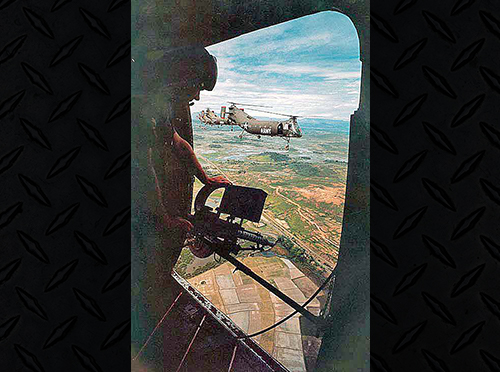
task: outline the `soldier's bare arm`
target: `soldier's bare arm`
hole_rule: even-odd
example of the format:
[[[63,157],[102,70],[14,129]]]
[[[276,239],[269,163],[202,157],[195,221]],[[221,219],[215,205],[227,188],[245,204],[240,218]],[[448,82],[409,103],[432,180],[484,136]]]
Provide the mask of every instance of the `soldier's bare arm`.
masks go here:
[[[191,145],[176,133],[174,133],[174,152],[178,158],[182,161],[189,167],[191,172],[205,185],[218,184],[224,185],[232,183],[223,176],[208,177],[203,169],[196,156]]]

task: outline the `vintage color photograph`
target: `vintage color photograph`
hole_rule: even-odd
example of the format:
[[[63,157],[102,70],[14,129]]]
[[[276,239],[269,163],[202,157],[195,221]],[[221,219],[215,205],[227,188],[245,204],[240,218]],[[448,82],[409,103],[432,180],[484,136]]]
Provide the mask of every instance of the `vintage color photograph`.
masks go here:
[[[321,3],[305,2],[290,5],[259,2],[246,3],[208,1],[200,5],[190,1],[173,7],[167,1],[132,1],[132,196],[131,363],[133,371],[334,371],[369,370],[369,75],[369,5],[367,1]]]

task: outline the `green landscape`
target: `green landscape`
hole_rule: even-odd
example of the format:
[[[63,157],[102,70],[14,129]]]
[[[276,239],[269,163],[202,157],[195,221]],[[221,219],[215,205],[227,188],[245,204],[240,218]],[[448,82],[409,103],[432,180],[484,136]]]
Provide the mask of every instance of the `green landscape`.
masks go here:
[[[319,286],[330,273],[336,265],[341,232],[342,218],[345,196],[345,185],[347,170],[348,138],[348,123],[339,121],[312,120],[306,123],[300,123],[304,134],[302,138],[292,139],[289,150],[285,150],[286,143],[282,138],[273,137],[244,135],[242,139],[238,138],[241,128],[234,128],[234,132],[227,127],[202,127],[198,120],[193,120],[195,151],[202,165],[209,175],[213,176],[223,174],[236,185],[252,187],[263,189],[268,194],[263,215],[259,224],[245,222],[244,227],[275,239],[282,237],[282,243],[266,253],[288,258]],[[188,279],[221,265],[225,260],[218,261],[214,256],[204,259],[195,258],[186,247],[182,252],[175,269],[183,276]],[[222,190],[213,194],[209,202],[217,206],[222,194]],[[203,186],[197,179],[194,194]],[[249,253],[240,253],[241,259]]]

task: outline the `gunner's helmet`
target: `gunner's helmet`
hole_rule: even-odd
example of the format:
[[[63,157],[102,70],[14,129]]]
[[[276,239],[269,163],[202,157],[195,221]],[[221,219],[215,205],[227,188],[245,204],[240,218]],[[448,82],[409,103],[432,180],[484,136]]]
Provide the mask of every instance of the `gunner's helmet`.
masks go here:
[[[185,47],[174,49],[165,54],[162,59],[162,64],[169,69],[165,77],[165,83],[170,86],[182,88],[194,87],[203,90],[212,91],[216,83],[218,72],[216,58],[212,55],[203,47]]]
[[[153,88],[152,85],[160,85],[164,88],[182,89],[191,88],[212,91],[216,83],[218,73],[216,56],[211,55],[204,47],[198,46],[179,47],[178,48],[149,50],[136,50],[136,57],[133,66],[133,74],[139,79],[138,86]]]

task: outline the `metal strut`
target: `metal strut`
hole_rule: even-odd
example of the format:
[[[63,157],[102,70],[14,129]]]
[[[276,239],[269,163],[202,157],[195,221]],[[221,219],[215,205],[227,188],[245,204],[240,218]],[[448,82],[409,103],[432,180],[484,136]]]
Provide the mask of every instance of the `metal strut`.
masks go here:
[[[233,368],[233,363],[235,359],[236,353],[238,346],[238,344],[236,344],[233,350],[232,356],[229,367],[228,372],[231,372],[232,366]]]
[[[202,325],[204,322],[207,315],[208,314],[205,314],[202,319],[188,347],[176,371],[177,372],[179,372],[189,352],[191,347],[197,336],[200,330]]]
[[[290,137],[286,136],[288,137],[282,137],[280,138],[284,139],[287,143],[285,147],[285,150],[289,150],[290,146]]]
[[[175,300],[171,305],[169,308],[155,327],[145,343],[141,348],[138,353],[132,360],[135,361],[140,355],[149,342],[152,337],[162,323],[166,317],[170,312],[178,300],[181,296],[183,292],[180,292],[176,299]]]

